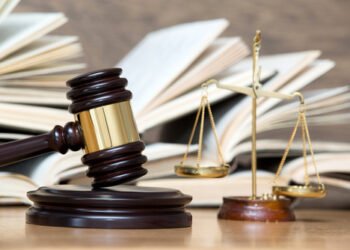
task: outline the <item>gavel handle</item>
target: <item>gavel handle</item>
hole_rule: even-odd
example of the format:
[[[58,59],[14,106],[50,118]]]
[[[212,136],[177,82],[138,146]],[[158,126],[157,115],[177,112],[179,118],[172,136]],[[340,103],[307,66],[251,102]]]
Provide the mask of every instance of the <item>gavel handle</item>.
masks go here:
[[[69,149],[75,151],[83,148],[84,144],[82,135],[79,124],[76,122],[69,122],[63,127],[59,126],[55,126],[51,132],[21,140],[14,141],[8,143],[0,144],[0,166],[4,166],[23,160],[37,156],[44,153],[55,151],[65,154]]]

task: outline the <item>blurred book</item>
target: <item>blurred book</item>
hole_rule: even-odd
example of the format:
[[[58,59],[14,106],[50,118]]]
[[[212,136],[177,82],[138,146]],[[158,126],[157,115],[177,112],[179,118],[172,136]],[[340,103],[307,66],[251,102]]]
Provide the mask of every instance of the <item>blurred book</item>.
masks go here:
[[[159,144],[148,143],[145,153],[150,160],[145,166],[150,172],[140,180],[139,185],[150,185],[158,182],[176,183],[174,187],[182,190],[182,183],[190,183],[194,181],[175,177],[173,173],[174,164],[180,160],[186,148],[184,141],[192,125],[183,121],[186,117],[192,121],[194,111],[198,108],[202,91],[199,87],[203,81],[213,77],[225,84],[247,86],[252,84],[252,73],[251,58],[246,58],[250,50],[240,37],[219,37],[229,24],[224,18],[178,25],[150,33],[115,66],[123,69],[122,76],[128,79],[128,87],[133,93],[132,104],[139,130],[146,139],[152,128],[163,127],[163,137],[173,139],[161,139]],[[17,139],[26,133],[36,133],[49,131],[57,124],[61,124],[72,119],[72,115],[62,109],[53,106],[67,107],[68,103],[66,99],[48,86],[43,92],[28,92],[25,98],[19,98],[0,102],[0,125],[12,129],[0,134],[0,138],[9,139]],[[232,174],[229,178],[208,180],[211,186],[219,186],[224,183],[233,183],[240,178],[235,167],[240,156],[250,151],[247,141],[250,135],[250,99],[213,86],[208,87],[209,99],[212,106],[226,162],[232,162]],[[288,93],[300,90],[331,69],[335,64],[329,60],[319,59],[320,51],[304,51],[300,52],[262,56],[260,61],[262,68],[261,79],[266,89]],[[33,159],[22,163],[26,166],[18,170],[18,165],[6,167],[6,171],[11,173],[4,174],[9,182],[14,168],[16,168],[16,174],[29,176],[35,186],[69,182],[84,181],[84,173],[86,169],[79,161],[82,153],[70,153],[64,156],[53,154],[44,157],[35,164]],[[349,122],[350,118],[346,110],[349,106],[349,87],[340,87],[306,92],[306,102],[308,106],[309,125],[320,126],[326,125],[331,126]],[[258,133],[262,134],[277,130],[290,129],[294,124],[298,107],[297,102],[285,103],[275,99],[259,99],[258,118]],[[344,143],[315,141],[315,151],[319,153],[331,153],[338,154],[350,151],[350,144]],[[289,137],[258,141],[258,150],[282,154]],[[207,130],[204,144],[206,161],[215,162],[216,151],[212,135]],[[42,165],[53,170],[44,174],[40,164],[52,158],[52,163]],[[218,191],[214,202],[207,200],[209,204],[213,204],[225,194]],[[29,166],[34,168],[35,176],[22,170]],[[11,82],[20,86],[30,85],[30,80],[20,84],[15,79]],[[197,145],[192,145],[191,151],[194,157]],[[301,148],[294,147],[292,152],[301,153]],[[261,169],[261,173],[268,173],[267,169]],[[24,192],[21,201],[26,201]],[[53,163],[57,161],[66,163]],[[22,130],[22,135],[17,132]],[[196,193],[187,192],[192,195]]]
[[[1,116],[0,141],[5,141],[24,138],[33,134],[34,129],[23,129],[16,124],[28,124],[32,123],[23,114],[38,107],[46,110],[44,106],[62,106],[66,109],[67,101],[64,105],[60,102],[65,96],[66,89],[65,82],[77,73],[77,71],[85,67],[85,63],[80,62],[83,52],[77,36],[57,35],[51,35],[50,33],[63,25],[68,21],[66,16],[62,13],[13,13],[14,8],[19,4],[20,0],[1,0],[0,5],[0,96]],[[23,190],[19,192],[21,198],[25,194],[24,190],[33,189],[33,182],[25,173],[29,173],[31,165],[35,168],[45,161],[45,156],[28,162],[24,169],[24,174],[20,174],[14,175],[12,171],[5,173],[0,168],[0,179],[5,181],[1,184],[1,196],[8,202],[16,202],[17,195],[12,195],[13,192],[17,194],[17,190]],[[48,112],[41,112],[36,115],[43,117],[52,117],[48,108]],[[15,180],[15,185],[7,185],[7,179]],[[17,103],[23,104],[18,109]],[[43,105],[42,107],[32,105]],[[62,113],[67,112],[60,109]],[[12,113],[13,109],[17,111]]]
[[[65,99],[66,89],[65,82],[76,74],[80,70],[86,66],[79,61],[83,54],[81,45],[77,36],[55,35],[48,34],[66,23],[68,18],[62,13],[11,13],[20,0],[2,0],[0,4],[0,87],[1,125],[0,138],[4,140],[21,138],[39,131],[46,130],[44,123],[40,124],[40,116],[44,121],[56,115],[50,111],[57,111],[57,119],[68,119],[65,109],[69,103]],[[35,114],[39,119],[33,123],[23,114],[27,113],[31,118],[32,110],[39,111]],[[59,107],[52,110],[45,107]],[[24,127],[17,124],[25,124]]]
[[[62,79],[61,73],[68,74],[66,72],[83,68],[85,64],[72,61],[72,59],[78,58],[82,56],[82,48],[76,36],[69,36],[47,35],[52,31],[58,28],[68,21],[63,13],[12,13],[12,11],[20,1],[18,0],[4,0],[0,2],[0,87],[9,87],[8,95],[11,96],[18,90],[19,94],[27,90],[17,89],[12,87],[25,85],[30,86],[29,81],[36,82],[32,85],[41,87],[40,82],[40,78],[46,88],[45,79],[59,81],[61,81],[60,87],[62,87],[66,78]],[[6,94],[3,89],[0,96],[2,101],[3,96],[10,101],[10,98],[6,98]]]
[[[65,155],[54,153],[50,153],[43,155],[21,162],[11,165],[2,167],[0,173],[0,205],[13,204],[30,204],[26,194],[30,190],[34,190],[41,186],[45,186],[60,183],[82,183],[89,184],[89,180],[85,176],[85,172],[87,171],[87,167],[82,165],[80,158],[82,156],[80,152],[70,152]],[[147,147],[143,154],[148,155],[149,164],[160,159],[181,155],[185,149],[186,145],[181,145],[162,143],[156,143]],[[197,147],[195,146],[190,147],[190,152],[194,152]]]
[[[193,195],[193,199],[190,205],[195,206],[217,207],[222,204],[222,200],[223,196],[250,196],[252,179],[250,165],[244,164],[237,159],[233,165],[234,170],[229,176],[222,178],[200,179],[183,178],[177,177],[172,174],[161,177],[150,179],[145,179],[138,182],[139,186],[158,186],[179,189],[184,193]],[[310,208],[313,201],[316,208],[319,203],[326,205],[327,208],[349,208],[350,204],[350,200],[343,197],[349,197],[350,183],[350,173],[349,164],[350,162],[349,145],[333,145],[339,147],[343,147],[343,152],[335,152],[338,150],[332,150],[333,152],[322,153],[320,152],[316,154],[317,168],[321,176],[322,183],[328,188],[340,190],[344,193],[339,196],[340,191],[336,192],[339,197],[330,197],[333,193],[327,193],[327,200],[332,200],[332,204],[328,204],[322,201],[314,200],[306,202]],[[258,195],[270,193],[274,183],[275,171],[280,159],[279,157],[270,158],[263,156],[258,159],[258,167],[261,167],[257,172],[257,187]],[[278,179],[278,185],[287,185],[293,183],[300,184],[304,182],[304,163],[302,157],[296,157],[298,151],[294,151],[293,156],[284,167]],[[317,183],[316,173],[312,165],[312,160],[308,156],[308,171],[311,182]],[[167,168],[166,164],[160,166],[155,162],[156,169]],[[212,164],[212,162],[204,162],[204,164]],[[180,159],[174,162],[178,164]],[[150,168],[154,167],[152,164]]]
[[[0,122],[3,126],[11,129],[16,128],[16,124],[21,122],[21,114],[26,110],[31,110],[33,105],[42,104],[56,106],[62,106],[61,101],[62,97],[65,97],[65,81],[72,77],[74,72],[85,67],[85,64],[78,61],[82,54],[82,49],[77,36],[49,35],[49,33],[58,28],[67,22],[66,16],[62,13],[12,13],[12,11],[20,1],[18,0],[4,0],[0,2],[0,96],[2,120],[6,120],[8,122]],[[21,103],[30,105],[19,108],[18,112],[11,113],[16,106],[1,106],[5,103]],[[11,114],[14,118],[8,120],[5,114]],[[18,135],[12,133],[15,139]]]
[[[237,41],[236,55],[244,55],[247,51],[240,38],[219,38],[218,36],[228,24],[224,19],[213,20],[180,25],[150,33],[123,59],[116,65],[124,68],[124,75],[130,82],[129,87],[134,93],[134,105],[140,130],[144,131],[163,123],[168,123],[162,131],[162,135],[174,142],[183,142],[192,127],[194,116],[189,116],[185,124],[177,118],[192,112],[198,108],[202,91],[199,87],[204,80],[213,77],[223,84],[245,86],[251,85],[252,73],[252,58],[237,61],[234,55],[221,58],[219,53],[202,62],[200,60],[214,51],[212,46],[203,47],[210,38],[212,44],[224,43],[228,41]],[[190,205],[220,205],[223,195],[250,195],[251,183],[249,171],[240,168],[243,164],[235,164],[240,155],[250,153],[251,147],[249,140],[251,128],[250,123],[251,102],[250,97],[245,97],[220,89],[213,85],[209,87],[208,92],[210,103],[215,104],[213,109],[225,161],[232,163],[232,173],[229,177],[222,179],[198,180],[181,178],[174,175],[174,165],[181,161],[182,156],[158,160],[147,165],[149,174],[141,178],[137,185],[146,186],[160,186],[176,188],[195,197]],[[319,59],[320,51],[305,51],[301,52],[262,56],[260,62],[262,68],[261,79],[266,89],[287,93],[301,90],[333,67],[334,63],[329,60]],[[350,89],[347,86],[306,92],[306,97],[308,121],[311,126],[326,127],[349,123]],[[289,131],[295,123],[298,109],[298,102],[285,103],[277,99],[259,99],[257,124],[259,134],[281,130]],[[343,162],[337,165],[343,166],[349,163],[349,157],[340,158],[338,154],[350,151],[350,144],[330,141],[314,141],[314,147],[317,153],[334,153],[333,157]],[[258,155],[275,153],[281,157],[287,144],[288,136],[258,141]],[[216,164],[216,146],[213,135],[208,129],[204,138],[205,151],[203,153],[204,165]],[[262,166],[259,172],[260,193],[271,192],[273,166]],[[334,164],[319,170],[323,174],[338,172],[349,174],[350,168],[337,168]],[[349,186],[337,177],[328,177],[328,185],[340,186],[349,192]],[[304,181],[298,176],[291,176],[286,169],[284,176],[284,183]],[[203,54],[190,62],[191,54],[185,49],[190,49],[192,45]],[[302,155],[301,141],[293,144],[294,157]],[[211,31],[215,36],[202,36],[204,30]],[[188,161],[194,163],[197,155],[192,155]],[[232,60],[229,64],[225,64],[227,57]],[[294,169],[304,169],[294,164]],[[183,64],[178,63],[181,57]],[[322,156],[319,160],[322,167]],[[223,52],[224,56],[231,52]],[[222,64],[222,68],[214,67]],[[279,163],[275,159],[274,166]]]

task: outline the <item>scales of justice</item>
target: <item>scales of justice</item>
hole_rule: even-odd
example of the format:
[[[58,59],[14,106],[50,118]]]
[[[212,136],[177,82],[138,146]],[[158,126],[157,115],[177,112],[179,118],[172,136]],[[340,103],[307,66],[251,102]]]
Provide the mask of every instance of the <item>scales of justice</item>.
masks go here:
[[[193,128],[190,137],[187,149],[181,162],[175,166],[175,172],[178,176],[197,178],[214,178],[223,177],[229,174],[230,166],[225,163],[215,126],[215,125],[206,90],[209,84],[216,84],[217,87],[250,96],[252,97],[251,165],[252,183],[251,192],[251,196],[245,197],[224,197],[223,202],[218,214],[219,219],[257,221],[295,221],[295,216],[291,206],[293,199],[298,197],[309,198],[323,198],[326,194],[325,186],[321,182],[317,169],[313,150],[311,142],[305,114],[306,109],[303,95],[298,92],[287,94],[269,91],[262,89],[259,79],[261,69],[258,62],[261,45],[261,32],[257,30],[253,42],[253,76],[252,87],[245,87],[229,85],[223,85],[218,81],[213,79],[201,84],[205,91],[202,97]],[[271,193],[260,196],[257,195],[257,163],[256,140],[257,97],[276,98],[287,100],[298,98],[300,103],[297,121],[291,135],[274,178]],[[281,170],[287,158],[289,151],[299,127],[301,128],[301,134],[303,146],[303,152],[305,175],[304,177],[305,183],[301,185],[280,186],[277,183]],[[201,166],[202,147],[204,126],[205,108],[208,112],[211,126],[215,137],[220,164],[216,166]],[[199,142],[199,146],[196,165],[186,165],[189,146],[191,144],[199,121],[200,121]],[[307,155],[307,146],[309,147],[309,151],[317,178],[317,184],[310,183],[308,174]]]

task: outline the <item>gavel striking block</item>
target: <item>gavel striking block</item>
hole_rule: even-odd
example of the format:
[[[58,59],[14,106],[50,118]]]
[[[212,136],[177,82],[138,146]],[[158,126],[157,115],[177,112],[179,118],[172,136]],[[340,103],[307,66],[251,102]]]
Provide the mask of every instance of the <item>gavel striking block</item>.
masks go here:
[[[66,84],[71,88],[66,97],[72,101],[68,111],[74,114],[75,122],[69,122],[63,127],[57,126],[49,133],[26,139],[0,145],[0,165],[6,165],[51,151],[56,151],[64,154],[69,150],[84,150],[85,154],[82,158],[82,162],[88,166],[87,176],[93,178],[92,186],[58,185],[47,187],[42,187],[37,190],[28,193],[29,199],[33,201],[33,206],[28,209],[26,216],[27,223],[32,224],[55,226],[106,228],[162,228],[189,227],[191,223],[191,215],[185,211],[185,205],[189,203],[192,198],[176,190],[160,188],[148,188],[122,184],[138,178],[146,174],[147,170],[141,166],[148,160],[142,153],[145,147],[144,143],[140,139],[130,104],[132,93],[125,89],[128,80],[119,77],[122,69],[114,68],[88,73],[69,80]]]

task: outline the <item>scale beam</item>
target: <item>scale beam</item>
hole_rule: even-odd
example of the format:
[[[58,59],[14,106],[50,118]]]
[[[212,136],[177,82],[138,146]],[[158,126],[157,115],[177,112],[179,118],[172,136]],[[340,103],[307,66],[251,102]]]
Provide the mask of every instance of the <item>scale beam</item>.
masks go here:
[[[243,94],[248,96],[255,97],[256,93],[256,97],[262,97],[275,98],[285,100],[290,100],[294,98],[297,94],[287,94],[276,92],[260,89],[255,90],[255,94],[252,87],[248,87],[238,86],[233,85],[223,84],[219,82],[216,82],[216,86],[219,88],[224,89]]]

